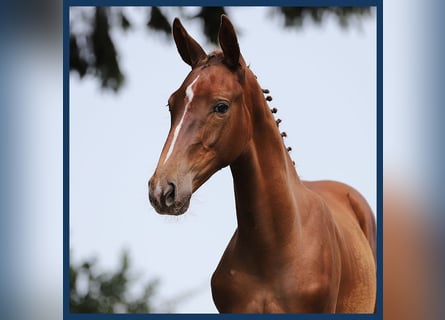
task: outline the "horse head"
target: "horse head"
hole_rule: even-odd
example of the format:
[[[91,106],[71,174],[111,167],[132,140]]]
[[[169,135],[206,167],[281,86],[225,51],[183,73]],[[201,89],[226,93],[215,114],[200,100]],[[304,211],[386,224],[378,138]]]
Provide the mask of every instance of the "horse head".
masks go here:
[[[250,115],[245,105],[245,71],[247,67],[241,55],[234,27],[226,16],[222,16],[219,34],[220,49],[207,55],[197,41],[190,36],[177,18],[173,22],[173,34],[177,49],[182,59],[191,66],[191,70],[179,88],[170,96],[168,103],[171,119],[171,127],[159,159],[157,167],[149,182],[149,200],[158,213],[176,215],[182,214],[188,209],[191,195],[217,171],[233,162],[242,152],[248,142],[252,132],[248,124]]]

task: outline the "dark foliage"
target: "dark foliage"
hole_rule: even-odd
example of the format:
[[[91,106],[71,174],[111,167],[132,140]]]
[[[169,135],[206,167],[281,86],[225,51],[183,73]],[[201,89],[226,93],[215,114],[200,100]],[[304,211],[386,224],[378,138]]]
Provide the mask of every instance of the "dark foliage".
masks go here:
[[[170,34],[172,30],[171,25],[171,24],[161,11],[162,10],[158,7],[152,7],[151,10],[149,20],[147,23],[147,26],[152,29],[156,31],[162,31],[166,33],[166,34]]]
[[[130,285],[136,279],[132,278],[129,272],[129,260],[128,255],[125,251],[122,256],[119,268],[114,272],[98,272],[95,259],[85,261],[77,265],[70,265],[70,313],[148,313],[153,312],[152,299],[155,295],[158,284],[158,280],[153,280],[146,283],[142,293],[135,297],[129,293]],[[82,290],[80,289],[81,283],[87,287]]]
[[[91,35],[91,47],[92,47],[95,59],[95,70],[98,76],[102,81],[102,87],[107,87],[116,91],[122,83],[123,79],[123,74],[121,73],[117,59],[117,52],[110,36],[110,30],[107,12],[108,8],[96,8],[93,31]]]
[[[117,50],[110,35],[111,30],[117,28],[124,31],[129,30],[133,25],[123,9],[119,7],[108,8],[98,7],[94,8],[75,8],[75,10],[95,10],[91,18],[80,21],[75,20],[71,21],[70,30],[70,70],[78,73],[81,78],[88,74],[98,78],[103,89],[111,89],[116,92],[121,88],[124,81],[124,76],[120,69]],[[311,21],[321,25],[330,15],[336,18],[340,26],[346,29],[351,27],[353,21],[357,22],[371,15],[371,7],[280,7],[270,8],[271,12],[283,18],[283,28],[302,28],[307,21]],[[147,13],[147,26],[149,30],[170,36],[171,30],[171,22],[174,16],[179,16],[183,19],[201,19],[203,33],[208,41],[216,44],[221,14],[226,14],[228,10],[224,7],[199,7],[199,13],[190,17],[185,14],[181,7],[177,8],[158,7],[139,8]],[[88,31],[78,32],[73,31],[72,24],[83,23],[89,26]]]
[[[350,26],[351,20],[364,17],[371,15],[371,7],[280,7],[276,10],[282,15],[284,22],[284,27],[302,27],[306,21],[310,20],[318,24],[320,24],[330,15],[336,18],[341,27],[346,28]]]
[[[96,7],[93,18],[87,22],[91,24],[91,31],[84,34],[70,34],[70,70],[76,71],[83,78],[86,74],[90,74],[100,79],[102,88],[111,89],[118,92],[125,78],[120,69],[118,61],[118,55],[113,41],[110,35],[109,8]],[[120,25],[124,30],[129,28],[130,24],[127,18],[121,13]]]
[[[227,14],[224,7],[201,7],[200,12],[195,17],[202,20],[202,24],[203,32],[207,39],[212,43],[217,44],[218,40],[218,35],[220,24],[222,14]]]

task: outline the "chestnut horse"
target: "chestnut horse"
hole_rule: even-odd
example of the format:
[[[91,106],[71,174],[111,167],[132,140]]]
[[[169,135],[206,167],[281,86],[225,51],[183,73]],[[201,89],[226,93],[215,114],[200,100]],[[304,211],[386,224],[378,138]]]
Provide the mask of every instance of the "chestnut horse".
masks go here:
[[[173,22],[173,35],[180,56],[192,69],[178,90],[171,95],[168,103],[171,115],[171,128],[154,174],[149,182],[149,198],[153,207],[161,214],[180,215],[188,209],[192,193],[221,168],[229,166],[233,177],[238,226],[211,280],[212,296],[219,312],[292,313],[373,313],[376,299],[376,266],[375,262],[376,228],[373,214],[365,199],[356,190],[340,182],[328,181],[307,182],[300,180],[270,109],[255,76],[246,65],[241,55],[235,30],[227,17],[222,15],[219,37],[220,49],[207,55],[200,45],[189,35],[177,18]]]

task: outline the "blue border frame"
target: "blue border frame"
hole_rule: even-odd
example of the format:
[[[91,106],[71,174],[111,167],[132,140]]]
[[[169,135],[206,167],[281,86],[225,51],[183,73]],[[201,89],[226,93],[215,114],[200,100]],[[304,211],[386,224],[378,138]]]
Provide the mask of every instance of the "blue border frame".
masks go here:
[[[383,319],[383,266],[383,0],[377,0],[377,4],[376,8],[377,14],[377,95],[377,174],[377,244],[377,309],[376,315],[378,315],[380,319]]]
[[[309,7],[330,6],[366,6],[381,7],[382,0],[293,0],[244,0],[240,1],[226,0],[194,0],[190,1],[184,0],[134,0],[127,1],[123,0],[64,0],[64,7],[77,6],[166,6],[164,7],[173,6],[249,6],[305,6]]]
[[[64,1],[63,4],[63,82],[63,301],[63,319],[71,318],[69,312],[69,277],[69,257],[70,253],[69,220],[69,149],[69,127],[70,123],[69,118],[70,111],[69,110],[69,4],[68,6],[69,1]]]
[[[240,1],[236,2],[228,1],[203,0],[193,1],[174,1],[170,0],[164,1],[154,1],[132,0],[127,2],[120,0],[93,1],[81,0],[63,0],[63,7],[63,319],[104,319],[108,320],[119,319],[166,319],[170,318],[193,319],[224,317],[231,319],[260,317],[264,319],[289,319],[295,317],[302,319],[330,319],[334,318],[345,319],[368,319],[379,320],[383,319],[383,0],[358,0],[352,1],[332,0],[266,1]],[[292,6],[369,6],[376,7],[377,19],[377,106],[376,110],[377,122],[377,211],[377,309],[376,314],[338,314],[334,315],[314,314],[290,314],[276,315],[266,314],[262,315],[240,314],[100,314],[78,314],[69,312],[69,255],[70,251],[69,240],[69,132],[70,121],[69,98],[69,10],[71,6],[147,6],[151,5],[172,6],[178,5],[211,6],[223,5],[228,6],[281,6],[285,5]]]

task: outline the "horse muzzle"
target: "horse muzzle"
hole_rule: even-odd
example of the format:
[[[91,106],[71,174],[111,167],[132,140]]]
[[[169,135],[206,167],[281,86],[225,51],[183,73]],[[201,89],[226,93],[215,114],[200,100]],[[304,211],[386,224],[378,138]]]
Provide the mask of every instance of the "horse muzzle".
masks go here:
[[[164,179],[159,179],[155,173],[148,183],[149,191],[149,199],[152,206],[159,214],[178,215],[184,214],[189,207],[191,195],[192,195],[192,188],[191,179],[184,178],[179,181],[172,179],[162,178]]]

